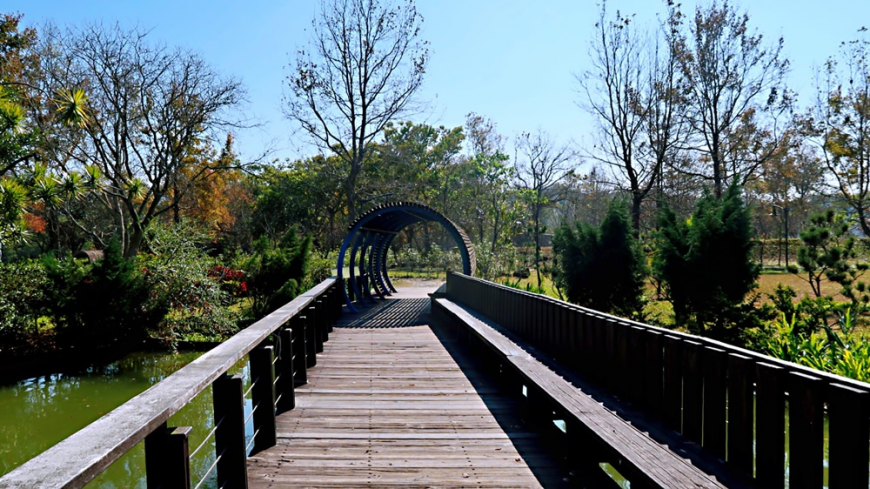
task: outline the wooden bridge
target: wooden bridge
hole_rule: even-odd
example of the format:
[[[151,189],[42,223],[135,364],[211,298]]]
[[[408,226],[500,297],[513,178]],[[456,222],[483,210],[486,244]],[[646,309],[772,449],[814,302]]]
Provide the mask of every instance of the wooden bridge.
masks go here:
[[[342,314],[342,282],[327,280],[115,410],[0,479],[0,488],[82,487],[144,439],[148,487],[627,487],[636,488],[723,487],[867,487],[870,458],[870,386],[763,356],[714,341],[623,320],[561,302],[457,274],[449,274],[445,292],[432,297],[406,290],[369,304],[358,315]],[[203,392],[214,394],[215,421],[208,426],[170,428],[166,420]],[[250,357],[250,388],[245,391],[243,376],[226,374],[245,356]],[[191,474],[191,457],[210,459],[205,473]],[[187,446],[193,429],[206,434],[198,447]]]

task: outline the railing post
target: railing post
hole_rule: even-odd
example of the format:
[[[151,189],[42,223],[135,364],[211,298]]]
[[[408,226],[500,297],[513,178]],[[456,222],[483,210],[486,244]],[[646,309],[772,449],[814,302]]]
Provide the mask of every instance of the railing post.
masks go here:
[[[756,364],[756,478],[761,488],[780,489],[784,488],[785,472],[784,466],[785,450],[785,370],[779,366],[763,363]]]
[[[305,331],[306,330],[304,317],[297,316],[293,318],[291,327],[294,357],[294,362],[295,386],[298,386],[307,384],[307,349]]]
[[[335,314],[335,318],[333,322],[337,322],[341,318],[343,311],[343,302],[341,294],[337,294],[335,306],[336,309]],[[339,276],[339,284],[344,284],[344,279]]]
[[[628,400],[636,406],[642,405],[645,400],[645,394],[644,377],[642,373],[649,366],[644,364],[644,356],[645,350],[643,341],[644,339],[644,330],[639,327],[626,325],[628,348],[628,366],[631,370],[632,374],[628,377],[628,389],[629,393]]]
[[[829,391],[829,489],[835,489],[868,486],[868,458],[870,458],[870,431],[868,411],[869,407],[868,402],[869,393],[839,384],[831,384]]]
[[[276,430],[275,397],[275,371],[273,362],[275,358],[273,345],[259,346],[250,352],[250,367],[252,387],[251,394],[252,394],[254,438],[252,454],[272,447],[277,443]]]
[[[611,321],[613,333],[613,348],[614,356],[611,363],[606,367],[612,369],[613,379],[611,386],[612,392],[616,394],[621,400],[628,401],[630,397],[629,389],[629,380],[632,375],[637,375],[637,372],[630,371],[628,355],[628,331],[626,326],[615,321]]]
[[[663,335],[657,331],[649,330],[643,331],[644,339],[644,360],[643,367],[639,370],[644,373],[644,390],[645,406],[655,418],[661,418],[663,395]]]
[[[244,410],[243,381],[241,374],[223,376],[214,382],[213,389],[215,424],[215,450],[218,458],[216,464],[218,483],[218,487],[247,488],[245,422]]]
[[[295,351],[293,343],[293,331],[289,328],[285,327],[280,330],[280,339],[281,349],[279,365],[280,367],[280,373],[275,387],[279,394],[276,408],[279,413],[285,412],[295,408],[295,365],[296,367]]]
[[[721,349],[706,346],[703,350],[704,394],[703,401],[703,447],[724,461],[726,457],[726,378],[727,352]]]
[[[165,422],[145,438],[146,478],[148,488],[183,489],[190,489],[190,460],[188,440],[192,427],[168,428]]]
[[[308,325],[314,337],[314,353],[323,353],[323,331],[322,331],[320,318],[323,314],[323,312],[318,305],[308,306]]]
[[[751,358],[737,354],[728,354],[728,464],[747,475],[751,476],[753,472],[753,431],[754,421],[753,410],[753,380],[755,369],[754,362]]]
[[[316,366],[317,362],[316,356],[317,350],[316,346],[317,342],[315,336],[316,335],[313,318],[313,309],[309,307],[306,311],[306,316],[300,316],[300,320],[304,322],[304,335],[306,346],[306,367],[309,368]]]
[[[316,301],[320,323],[321,336],[323,343],[327,343],[329,339],[330,321],[329,317],[331,313],[331,309],[327,304],[328,299],[322,296]]]
[[[790,489],[818,488],[823,486],[823,414],[822,393],[823,383],[820,379],[796,372],[789,372],[789,451],[790,456],[789,485]]]
[[[663,418],[668,426],[678,432],[682,430],[682,342],[680,338],[672,336],[665,336],[663,342],[663,363],[664,379]]]
[[[701,374],[701,365],[702,344],[691,341],[683,341],[683,414],[682,433],[690,440],[700,445],[702,440],[702,430],[703,378]]]
[[[618,387],[616,384],[621,374],[616,367],[616,353],[617,349],[616,332],[616,323],[608,318],[602,318],[601,323],[604,327],[603,334],[603,347],[602,352],[604,356],[598,367],[604,372],[604,386],[612,392],[618,392]]]

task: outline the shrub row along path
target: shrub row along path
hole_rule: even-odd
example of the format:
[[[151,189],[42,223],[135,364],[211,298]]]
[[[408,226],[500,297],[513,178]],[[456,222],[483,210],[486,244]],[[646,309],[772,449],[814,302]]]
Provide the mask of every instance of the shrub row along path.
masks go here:
[[[297,408],[278,417],[278,445],[248,459],[249,487],[411,487],[415,486],[464,487],[565,487],[577,485],[555,455],[550,453],[542,436],[526,428],[519,419],[520,400],[502,394],[481,372],[472,355],[463,349],[462,342],[430,323],[428,294],[433,288],[400,288],[399,293],[358,315],[347,315],[337,324],[315,366],[308,373],[308,384],[297,389]]]

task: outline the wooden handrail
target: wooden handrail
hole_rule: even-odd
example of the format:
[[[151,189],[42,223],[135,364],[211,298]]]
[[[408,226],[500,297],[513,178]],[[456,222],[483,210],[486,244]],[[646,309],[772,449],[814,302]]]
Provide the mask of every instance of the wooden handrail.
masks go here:
[[[823,414],[828,413],[829,450],[828,467],[832,487],[865,487],[870,481],[870,384],[760,354],[722,342],[624,319],[543,296],[450,272],[447,282],[447,297],[470,308],[562,364],[569,366],[604,390],[639,409],[725,462],[735,473],[752,478],[762,487],[783,487],[785,475],[783,461],[788,448],[791,462],[788,477],[805,487],[821,487],[823,476]],[[786,399],[790,416],[788,426],[789,444],[786,448],[784,435]]]
[[[587,308],[551,297],[522,290],[453,272],[448,272],[448,285],[451,274],[456,279],[473,281],[491,287],[536,299],[550,302],[570,310],[578,311],[590,317],[596,317],[619,324],[630,326],[635,326],[644,330],[653,331],[690,341],[702,343],[702,345],[725,350],[727,352],[747,356],[759,362],[776,365],[788,370],[822,378],[828,381],[846,385],[855,389],[870,393],[870,383],[860,381],[769,356],[710,338],[695,335],[635,321]],[[479,303],[476,307],[467,297],[457,297],[456,300],[479,310]]]
[[[153,431],[163,426],[166,421],[222,376],[240,360],[295,316],[306,309],[336,285],[338,279],[331,277],[240,332],[168,377],[32,459],[0,478],[0,488],[60,488],[84,486]]]

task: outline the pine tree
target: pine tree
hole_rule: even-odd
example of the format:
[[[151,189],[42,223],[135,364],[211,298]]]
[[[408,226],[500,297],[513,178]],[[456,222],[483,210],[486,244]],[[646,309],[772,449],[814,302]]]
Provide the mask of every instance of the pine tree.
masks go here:
[[[755,324],[752,308],[744,302],[746,295],[755,288],[760,266],[752,261],[753,245],[749,210],[742,198],[740,186],[733,182],[720,200],[708,192],[698,203],[695,212],[689,220],[681,223],[672,211],[667,210],[660,216],[657,254],[654,262],[655,276],[663,282],[673,305],[677,324],[687,326],[692,332],[734,342],[741,342],[742,330]]]
[[[647,272],[639,245],[632,232],[624,203],[613,201],[610,206],[607,214],[599,229],[578,222],[573,229],[565,224],[557,231],[554,241],[555,250],[558,255],[561,269],[557,279],[566,292],[570,301],[586,307],[627,317],[636,317],[641,314],[643,306],[642,294]]]

